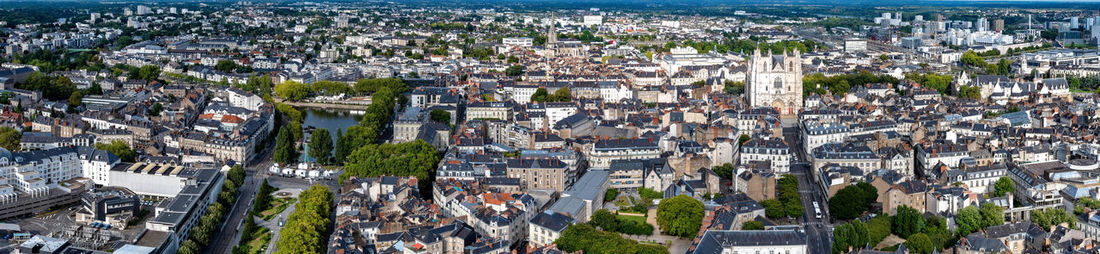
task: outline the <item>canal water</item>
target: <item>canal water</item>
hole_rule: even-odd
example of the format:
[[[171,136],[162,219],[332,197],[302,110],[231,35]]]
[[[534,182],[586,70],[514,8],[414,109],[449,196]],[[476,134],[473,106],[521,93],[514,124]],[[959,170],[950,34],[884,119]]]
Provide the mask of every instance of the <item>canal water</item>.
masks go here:
[[[322,128],[328,130],[332,137],[334,146],[336,143],[336,134],[338,130],[342,132],[346,133],[348,128],[359,123],[362,119],[363,113],[358,111],[342,110],[333,110],[310,108],[298,108],[304,113],[304,122],[302,126],[304,128],[311,126],[318,129]],[[308,156],[308,145],[303,146],[300,161],[307,161],[312,162],[314,160]],[[308,135],[306,135],[305,141],[308,142]]]

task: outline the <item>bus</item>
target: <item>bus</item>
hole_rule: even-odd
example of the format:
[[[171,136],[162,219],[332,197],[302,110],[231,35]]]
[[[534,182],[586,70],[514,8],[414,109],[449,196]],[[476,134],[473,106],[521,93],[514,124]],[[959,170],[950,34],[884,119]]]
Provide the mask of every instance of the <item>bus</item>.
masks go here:
[[[815,216],[817,219],[821,219],[822,217],[822,211],[821,211],[819,203],[815,201],[813,204],[815,212]]]

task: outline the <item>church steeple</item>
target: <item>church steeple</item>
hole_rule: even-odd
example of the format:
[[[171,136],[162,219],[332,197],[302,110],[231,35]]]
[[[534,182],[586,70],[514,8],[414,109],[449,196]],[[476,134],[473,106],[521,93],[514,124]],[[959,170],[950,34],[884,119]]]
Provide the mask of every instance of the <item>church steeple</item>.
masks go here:
[[[547,41],[547,45],[552,48],[557,42],[556,22],[556,18],[554,16],[550,16],[550,27],[547,33],[548,40]]]

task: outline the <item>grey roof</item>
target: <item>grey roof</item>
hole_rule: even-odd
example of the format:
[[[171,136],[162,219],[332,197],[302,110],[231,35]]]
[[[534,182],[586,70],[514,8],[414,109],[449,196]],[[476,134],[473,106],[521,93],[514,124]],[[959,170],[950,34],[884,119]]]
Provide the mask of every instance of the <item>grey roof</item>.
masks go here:
[[[568,190],[563,193],[566,195],[576,197],[585,200],[595,200],[605,190],[602,186],[608,182],[610,174],[610,171],[595,170],[587,172],[578,180]]]
[[[585,202],[579,198],[570,196],[558,199],[547,211],[564,214],[571,217],[581,214],[585,206]]]
[[[538,214],[529,221],[533,224],[558,232],[562,231],[573,222],[572,218],[563,214],[549,211],[547,211]]]
[[[722,249],[736,246],[775,246],[806,245],[807,240],[805,234],[796,230],[741,230],[737,231],[725,230],[709,230],[705,232],[693,253],[700,254],[704,253],[711,254],[722,253]]]

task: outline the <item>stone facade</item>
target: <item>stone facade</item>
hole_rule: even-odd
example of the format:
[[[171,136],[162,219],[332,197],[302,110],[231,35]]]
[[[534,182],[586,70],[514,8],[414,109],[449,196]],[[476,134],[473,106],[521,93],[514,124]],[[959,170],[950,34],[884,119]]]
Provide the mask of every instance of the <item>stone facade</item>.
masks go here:
[[[784,115],[795,115],[803,108],[802,91],[802,77],[801,54],[797,50],[779,55],[773,55],[769,52],[765,55],[756,49],[749,63],[746,87],[750,107],[774,107]]]

